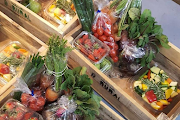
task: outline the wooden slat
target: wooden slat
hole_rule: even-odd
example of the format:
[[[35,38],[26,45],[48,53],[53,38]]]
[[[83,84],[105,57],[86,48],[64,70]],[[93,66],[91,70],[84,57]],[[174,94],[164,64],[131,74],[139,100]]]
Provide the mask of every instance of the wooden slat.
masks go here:
[[[180,49],[176,47],[176,46],[171,43],[168,44],[172,47],[169,49],[162,48],[160,49],[160,53],[161,53],[175,64],[180,67]]]

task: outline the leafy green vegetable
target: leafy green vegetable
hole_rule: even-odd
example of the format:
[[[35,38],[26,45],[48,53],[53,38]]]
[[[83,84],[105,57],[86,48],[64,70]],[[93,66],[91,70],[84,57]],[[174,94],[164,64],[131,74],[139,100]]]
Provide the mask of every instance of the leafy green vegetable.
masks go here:
[[[158,54],[159,50],[158,44],[162,44],[160,45],[166,48],[170,48],[170,46],[168,44],[168,39],[166,35],[162,34],[163,31],[160,25],[157,25],[155,20],[151,15],[151,11],[147,9],[146,8],[140,16],[139,14],[140,12],[138,8],[131,8],[128,13],[131,20],[129,21],[129,25],[127,29],[129,34],[129,38],[132,40],[137,40],[137,47],[141,47],[143,48],[148,45],[154,45],[157,51]],[[155,57],[155,51],[152,50],[152,47],[151,47],[147,49],[146,50],[146,55],[141,58],[140,60],[141,62],[141,66],[149,66],[149,64]]]
[[[64,76],[65,76],[66,80],[61,84],[61,89],[64,90],[70,89],[70,90],[72,94],[71,99],[75,100],[76,104],[78,105],[76,110],[75,113],[79,115],[84,116],[84,119],[88,120],[92,120],[96,117],[94,116],[99,114],[99,110],[101,98],[93,94],[93,91],[91,87],[92,83],[92,80],[87,76],[89,75],[83,74],[82,75],[79,73],[85,73],[84,69],[85,70],[87,70],[83,67],[78,67],[72,70],[67,70]]]

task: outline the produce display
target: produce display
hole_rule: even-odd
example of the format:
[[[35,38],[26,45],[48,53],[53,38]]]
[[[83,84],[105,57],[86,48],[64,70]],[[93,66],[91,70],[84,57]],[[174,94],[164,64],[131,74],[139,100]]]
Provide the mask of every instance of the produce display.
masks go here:
[[[109,47],[107,46],[103,43],[97,39],[92,35],[87,32],[81,32],[78,37],[74,40],[73,45],[74,46],[82,52],[80,53],[82,53],[87,57],[94,63],[98,63],[102,62],[103,59],[108,55],[109,51]]]
[[[33,111],[27,108],[18,101],[13,99],[9,99],[0,109],[0,120],[43,120],[42,116],[36,112]]]
[[[0,86],[2,86],[6,84],[8,82],[16,75],[17,75],[17,74],[20,69],[21,66],[22,68],[23,62],[25,62],[26,57],[28,56],[30,52],[25,49],[24,48],[18,41],[16,41],[9,43],[0,53]]]
[[[166,108],[180,92],[179,85],[178,87],[178,82],[175,82],[169,78],[169,77],[164,71],[159,68],[155,66],[153,66],[153,67],[146,71],[138,80],[134,82],[134,89],[137,94],[138,94],[148,103],[155,109],[160,111]]]
[[[101,98],[93,94],[93,90],[91,87],[93,81],[90,79],[86,73],[86,67],[78,67],[71,70],[67,68],[67,53],[73,49],[65,46],[67,41],[63,39],[60,40],[58,36],[52,36],[49,40],[49,48],[45,56],[43,57],[38,54],[34,54],[32,57],[31,55],[27,64],[26,64],[21,77],[17,79],[15,86],[13,98],[19,100],[25,107],[30,109],[34,111],[37,111],[43,115],[43,120],[54,120],[58,119],[69,120],[69,119],[73,120],[77,119],[82,120],[94,120],[96,115],[99,115],[99,111]],[[18,118],[14,120],[19,120]]]
[[[62,26],[63,27],[76,15],[74,5],[71,0],[67,1],[68,0],[55,0],[57,1],[52,0],[55,1],[45,9],[47,10],[45,10],[47,15],[52,19]]]

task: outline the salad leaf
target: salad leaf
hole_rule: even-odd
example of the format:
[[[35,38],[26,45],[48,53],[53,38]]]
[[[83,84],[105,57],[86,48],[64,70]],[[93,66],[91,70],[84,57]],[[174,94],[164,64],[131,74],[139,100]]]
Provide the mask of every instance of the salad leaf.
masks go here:
[[[133,20],[136,18],[139,18],[140,16],[140,9],[136,8],[131,8],[128,13],[130,18]]]

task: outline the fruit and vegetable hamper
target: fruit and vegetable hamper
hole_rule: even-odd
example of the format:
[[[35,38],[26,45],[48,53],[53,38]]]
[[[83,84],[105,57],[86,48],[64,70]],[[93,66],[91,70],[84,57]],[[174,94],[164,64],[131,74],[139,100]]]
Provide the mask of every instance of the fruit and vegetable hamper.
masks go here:
[[[68,66],[67,62],[69,62],[67,53],[74,49],[66,46],[67,40],[61,39],[57,36],[52,36],[50,37],[47,45],[45,44],[23,28],[17,24],[1,12],[0,13],[1,22],[0,31],[0,35],[2,36],[0,40],[0,45],[11,42],[2,49],[1,58],[2,58],[1,69],[0,74],[3,81],[10,82],[4,85],[8,89],[1,88],[4,92],[1,91],[0,98],[0,119],[5,120],[41,120],[45,119],[50,120],[62,119],[67,120],[75,120],[80,119],[84,120],[103,119],[107,119],[123,120],[123,118],[121,117],[101,101],[101,97],[95,95],[93,90],[91,86],[93,82],[86,73],[87,67],[78,67],[70,69]],[[22,72],[16,72],[16,67],[14,63],[20,59],[22,59],[22,65],[17,65]],[[6,73],[7,74],[12,74],[12,80],[7,77]],[[16,74],[11,73],[14,70]],[[9,84],[12,81],[14,82],[9,85]],[[9,63],[6,63],[7,59]]]

